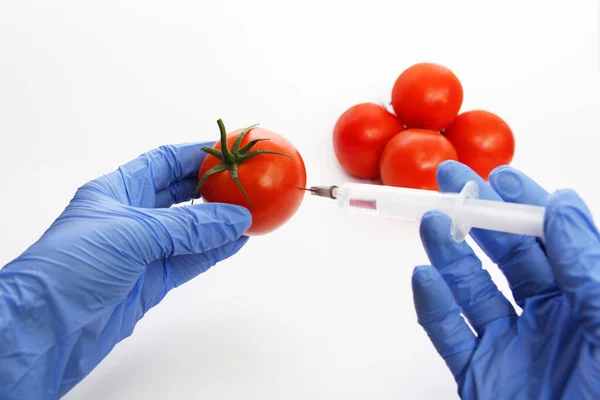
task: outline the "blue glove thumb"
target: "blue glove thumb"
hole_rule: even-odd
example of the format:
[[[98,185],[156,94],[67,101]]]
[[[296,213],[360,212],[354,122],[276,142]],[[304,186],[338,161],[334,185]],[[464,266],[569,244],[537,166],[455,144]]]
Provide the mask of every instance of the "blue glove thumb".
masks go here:
[[[245,208],[233,205],[216,203],[210,203],[181,207],[144,210],[141,214],[146,214],[140,221],[146,233],[153,233],[149,237],[155,239],[147,243],[149,261],[160,258],[201,253],[221,246],[237,239],[248,229],[251,223],[251,217],[249,211]]]
[[[142,264],[148,264],[156,260],[169,260],[169,264],[174,274],[172,281],[174,286],[179,286],[198,275],[217,263],[236,253],[249,239],[243,235],[251,224],[251,213],[245,208],[228,204],[210,203],[189,206],[159,209],[128,209],[129,218],[133,216],[131,225],[125,224],[122,237],[118,242],[121,250],[134,257],[142,257],[138,261]]]
[[[550,196],[545,219],[545,236],[547,244],[547,253],[553,269],[555,279],[567,297],[574,313],[576,319],[581,321],[586,338],[595,345],[600,347],[600,236],[587,207],[578,195],[573,190],[561,190]]]

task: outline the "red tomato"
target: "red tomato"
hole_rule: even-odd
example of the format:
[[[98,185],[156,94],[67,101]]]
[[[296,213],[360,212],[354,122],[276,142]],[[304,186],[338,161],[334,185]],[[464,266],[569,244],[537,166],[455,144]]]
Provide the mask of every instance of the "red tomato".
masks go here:
[[[381,105],[370,103],[361,103],[350,108],[341,115],[334,128],[333,137],[334,150],[339,163],[347,173],[356,177],[370,179],[379,177],[379,162],[383,149],[389,140],[404,129],[403,125],[398,118]]]
[[[266,234],[280,227],[296,213],[304,197],[307,177],[304,162],[298,150],[284,137],[274,132],[261,128],[250,128],[243,137],[236,151],[234,143],[243,130],[237,130],[226,135],[225,128],[219,120],[222,138],[226,136],[227,148],[242,157],[242,161],[236,162],[239,181],[244,191],[235,183],[230,169],[225,166],[224,170],[211,174],[202,182],[205,174],[222,163],[221,159],[209,153],[199,168],[200,189],[203,201],[234,204],[246,207],[252,214],[252,224],[246,234],[252,236]],[[222,142],[217,142],[212,149],[204,150],[207,152],[222,151]],[[243,161],[244,154],[248,155],[254,152],[275,152],[281,154],[259,153]],[[249,152],[243,153],[244,147],[254,142]]]
[[[459,80],[453,72],[444,66],[432,63],[419,63],[408,68],[397,78],[392,91],[392,105],[397,116],[410,128],[420,128],[438,131],[447,128],[453,121],[459,113],[463,100],[463,89]]]
[[[419,129],[408,129],[394,137],[386,146],[383,152],[380,164],[382,181],[384,185],[429,190],[439,190],[436,175],[437,165],[446,160],[457,160],[457,154],[451,143],[442,135],[435,131]]]
[[[493,169],[501,165],[509,164],[512,160],[515,149],[515,141],[513,133],[507,123],[493,113],[481,110],[475,110],[460,114],[449,128],[445,131],[445,135],[455,147],[458,155],[459,161],[467,165],[486,180]]]

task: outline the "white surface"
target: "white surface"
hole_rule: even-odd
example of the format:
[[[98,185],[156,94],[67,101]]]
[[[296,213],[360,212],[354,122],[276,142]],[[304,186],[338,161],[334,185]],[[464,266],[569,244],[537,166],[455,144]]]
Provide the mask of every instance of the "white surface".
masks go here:
[[[465,88],[464,109],[485,108],[505,118],[517,136],[515,164],[550,189],[568,186],[580,190],[596,214],[600,209],[598,138],[600,134],[598,1],[348,1],[308,0],[303,2],[269,1],[66,1],[0,1],[0,175],[3,183],[0,210],[2,224],[0,264],[8,262],[39,237],[67,203],[78,186],[159,145],[217,137],[216,119],[222,117],[230,129],[258,122],[289,137],[305,156],[310,184],[330,184],[344,181],[332,153],[331,130],[340,112],[358,101],[389,99],[392,84],[401,70],[418,61],[435,61],[453,68]],[[238,255],[172,293],[139,323],[132,337],[121,343],[67,398],[72,399],[340,399],[455,398],[455,383],[416,322],[410,286],[412,266],[427,262],[414,225],[346,215],[332,202],[308,197],[294,220],[270,236],[253,239]],[[495,267],[491,270],[504,291],[507,287]]]

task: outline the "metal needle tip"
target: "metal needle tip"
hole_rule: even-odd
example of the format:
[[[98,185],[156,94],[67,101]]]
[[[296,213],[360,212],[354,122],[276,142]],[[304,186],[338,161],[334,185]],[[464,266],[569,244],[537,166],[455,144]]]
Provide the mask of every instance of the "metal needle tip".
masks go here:
[[[310,192],[314,195],[321,197],[324,197],[333,199],[337,198],[334,195],[334,191],[338,187],[334,185],[332,186],[315,186],[305,189],[306,190]]]

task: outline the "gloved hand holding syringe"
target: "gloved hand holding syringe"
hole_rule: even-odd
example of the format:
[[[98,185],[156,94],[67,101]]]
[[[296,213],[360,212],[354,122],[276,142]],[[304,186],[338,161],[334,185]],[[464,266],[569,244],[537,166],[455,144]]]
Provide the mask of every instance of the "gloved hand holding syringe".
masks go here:
[[[397,218],[407,220],[419,221],[426,212],[433,210],[440,210],[452,219],[451,236],[455,241],[460,242],[464,240],[471,228],[475,228],[533,236],[543,238],[545,207],[478,199],[479,192],[477,184],[473,181],[466,183],[460,193],[441,193],[436,191],[402,188],[369,184],[347,183],[340,186],[314,186],[308,189],[313,195],[337,200],[340,206],[354,212],[359,212],[377,216]]]

